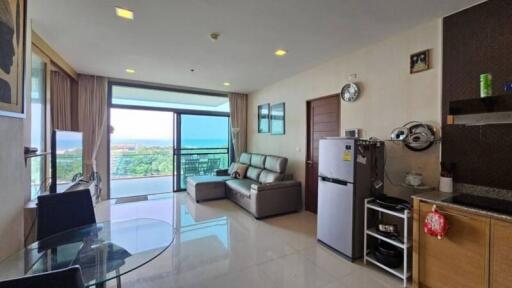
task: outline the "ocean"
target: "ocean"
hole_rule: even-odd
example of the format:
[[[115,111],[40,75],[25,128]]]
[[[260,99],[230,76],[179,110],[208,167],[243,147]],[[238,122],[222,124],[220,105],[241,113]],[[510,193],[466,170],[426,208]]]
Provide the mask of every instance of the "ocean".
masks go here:
[[[111,138],[111,145],[119,145],[123,144],[138,145],[148,147],[164,147],[173,146],[173,141],[166,139],[125,139]],[[213,148],[228,147],[228,139],[182,139],[182,147],[187,148]]]
[[[172,140],[164,139],[127,139],[111,138],[111,145],[120,145],[125,144],[132,145],[136,145],[148,147],[172,147],[173,145]],[[228,139],[183,139],[182,148],[221,148],[228,147]],[[72,150],[77,149],[81,146],[79,141],[72,139],[62,139],[58,144],[58,150]]]

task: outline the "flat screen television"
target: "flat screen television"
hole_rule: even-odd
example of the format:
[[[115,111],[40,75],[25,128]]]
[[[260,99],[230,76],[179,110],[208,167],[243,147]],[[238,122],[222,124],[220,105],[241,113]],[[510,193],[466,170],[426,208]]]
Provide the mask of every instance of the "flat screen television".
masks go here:
[[[51,153],[51,178],[50,193],[64,192],[81,179],[83,174],[83,136],[81,132],[54,130],[52,134]]]

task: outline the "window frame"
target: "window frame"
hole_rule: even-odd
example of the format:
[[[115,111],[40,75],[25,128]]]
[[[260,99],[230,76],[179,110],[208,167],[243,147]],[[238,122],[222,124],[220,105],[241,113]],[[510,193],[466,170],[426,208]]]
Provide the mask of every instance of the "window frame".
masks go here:
[[[44,154],[41,157],[44,166],[43,173],[41,177],[41,186],[44,187],[44,191],[39,192],[46,192],[50,179],[49,180],[50,170],[50,156],[48,152],[51,146],[51,110],[50,79],[52,63],[51,59],[43,52],[36,45],[32,44],[31,57],[31,65],[32,63],[32,58],[34,55],[42,61],[44,66],[44,98],[41,102],[44,106],[43,110],[44,116],[44,122],[41,126],[43,132],[43,141],[44,145],[38,153]],[[28,112],[30,131],[30,136],[32,131],[32,108],[31,104],[32,98],[32,88],[31,86],[30,101],[30,105],[28,105]],[[31,192],[30,199],[34,199]],[[30,144],[32,143],[32,139],[30,139]],[[31,179],[32,177],[32,170],[31,173]],[[31,79],[32,81],[32,74]]]
[[[228,98],[228,92],[217,92],[198,89],[189,89],[167,85],[143,83],[116,79],[109,79],[107,86],[107,123],[106,127],[107,139],[107,199],[111,199],[111,169],[110,165],[111,161],[111,153],[110,149],[111,145],[111,135],[109,130],[111,122],[111,109],[114,108],[139,110],[152,111],[173,112],[177,118],[174,119],[175,131],[173,132],[177,133],[176,129],[179,129],[181,116],[177,115],[193,115],[216,116],[228,117],[228,130],[231,125],[231,117],[230,112],[226,112],[199,110],[184,109],[163,107],[144,106],[140,105],[114,104],[113,102],[113,86],[120,86],[144,89],[149,89],[165,91],[195,94],[201,94],[207,96],[223,97]],[[229,162],[233,161],[234,152],[231,133],[228,133],[229,149],[228,155],[229,159]],[[176,183],[172,183],[175,189],[177,187]],[[174,192],[184,191],[182,190],[176,190]],[[174,141],[177,140],[175,134]]]

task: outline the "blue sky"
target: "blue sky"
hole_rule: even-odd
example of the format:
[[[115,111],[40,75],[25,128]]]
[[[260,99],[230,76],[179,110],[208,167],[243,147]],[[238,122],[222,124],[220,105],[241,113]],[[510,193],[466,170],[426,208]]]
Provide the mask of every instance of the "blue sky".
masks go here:
[[[194,115],[182,115],[182,140],[193,139],[227,139],[228,135],[228,118],[226,117],[202,116]]]
[[[111,109],[111,124],[114,128],[114,133],[112,136],[119,139],[172,139],[173,135],[173,112],[147,111],[123,109]],[[228,117],[196,115],[182,115],[182,136],[183,140],[192,139],[228,139]]]

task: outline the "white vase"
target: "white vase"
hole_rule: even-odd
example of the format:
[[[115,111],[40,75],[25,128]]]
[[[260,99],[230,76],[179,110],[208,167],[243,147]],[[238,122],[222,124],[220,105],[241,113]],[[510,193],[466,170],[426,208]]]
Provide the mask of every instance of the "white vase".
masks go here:
[[[439,190],[442,192],[451,193],[453,192],[453,178],[449,177],[442,177],[441,175],[440,180]]]

